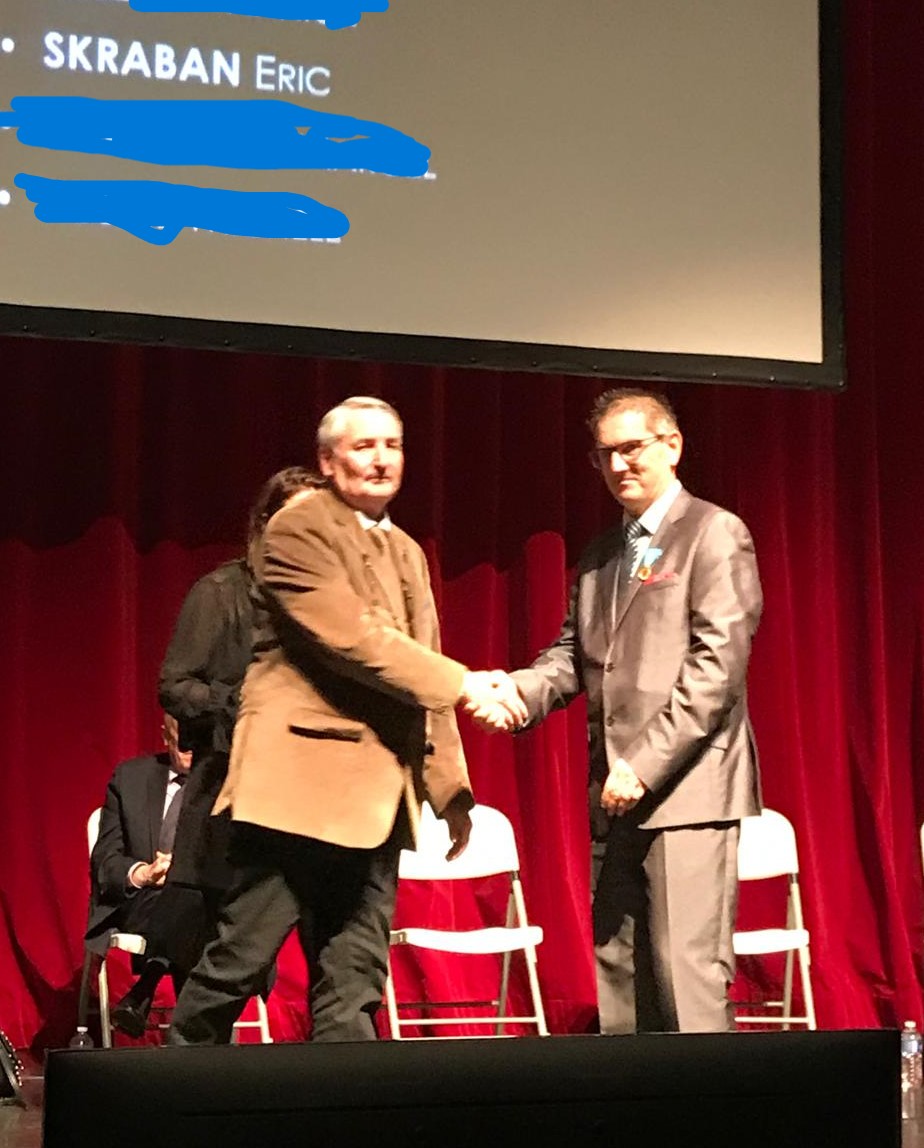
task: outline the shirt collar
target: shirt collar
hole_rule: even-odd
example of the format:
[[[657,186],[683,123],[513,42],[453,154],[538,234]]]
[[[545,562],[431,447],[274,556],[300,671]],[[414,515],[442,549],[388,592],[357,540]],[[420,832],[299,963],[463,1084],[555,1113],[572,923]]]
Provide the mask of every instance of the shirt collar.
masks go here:
[[[389,532],[393,526],[387,513],[383,514],[382,518],[378,520],[373,519],[360,510],[356,509],[355,514],[363,530],[367,530],[377,527]]]
[[[648,535],[654,536],[661,525],[666,515],[682,488],[682,484],[675,478],[662,495],[657,499],[639,516],[638,520]],[[623,526],[632,519],[630,515],[624,513],[623,520]]]

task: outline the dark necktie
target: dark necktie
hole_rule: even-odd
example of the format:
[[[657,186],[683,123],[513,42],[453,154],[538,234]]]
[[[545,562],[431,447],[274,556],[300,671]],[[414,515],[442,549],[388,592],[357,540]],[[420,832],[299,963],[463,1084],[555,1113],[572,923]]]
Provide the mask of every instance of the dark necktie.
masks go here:
[[[173,780],[177,783],[178,787],[175,791],[168,805],[161,824],[158,842],[158,851],[164,853],[172,853],[178,818],[182,802],[183,790],[186,780],[186,774],[178,774]]]
[[[637,565],[641,552],[649,537],[648,532],[638,519],[632,519],[626,525],[624,531],[624,547],[618,575],[617,598],[621,601],[627,592],[633,572]]]

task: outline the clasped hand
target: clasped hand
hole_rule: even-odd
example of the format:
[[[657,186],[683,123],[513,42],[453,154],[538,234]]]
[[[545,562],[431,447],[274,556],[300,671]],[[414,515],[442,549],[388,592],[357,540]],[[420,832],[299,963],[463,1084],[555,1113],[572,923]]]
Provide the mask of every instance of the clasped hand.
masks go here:
[[[610,769],[601,794],[601,805],[608,814],[621,816],[633,808],[646,793],[646,788],[626,761],[619,758]]]
[[[172,859],[172,854],[158,851],[153,861],[139,865],[135,869],[133,875],[134,882],[140,887],[163,885]]]
[[[500,670],[487,671],[471,671],[465,674],[461,701],[466,711],[480,728],[488,732],[504,731],[509,733],[526,722],[529,713],[512,677]]]

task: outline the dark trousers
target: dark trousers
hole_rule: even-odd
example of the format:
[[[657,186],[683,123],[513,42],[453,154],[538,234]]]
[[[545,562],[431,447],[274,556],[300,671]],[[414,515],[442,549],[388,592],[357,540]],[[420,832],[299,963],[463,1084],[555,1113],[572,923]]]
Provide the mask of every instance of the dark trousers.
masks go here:
[[[136,977],[141,975],[150,963],[150,934],[151,922],[157,914],[164,887],[156,886],[146,886],[131,893],[120,908],[118,915],[111,921],[111,926],[88,943],[87,947],[102,957],[108,950],[110,933],[114,931],[139,934],[145,938],[147,942],[145,954],[131,954],[131,968]],[[157,977],[168,971],[177,973],[174,979],[175,987],[182,976],[166,959],[161,964]]]
[[[641,829],[619,818],[614,818],[606,841],[593,844],[593,926],[601,1032],[612,1034],[646,1031],[732,1031],[735,1027],[728,992],[734,978],[735,963],[732,942],[738,895],[737,864],[738,822],[656,830]]]
[[[259,992],[284,940],[295,927],[308,965],[312,1041],[348,1041],[376,1039],[374,1016],[381,1002],[386,978],[390,928],[397,888],[399,837],[396,832],[381,846],[372,850],[353,849],[253,826],[235,824],[231,856],[237,874],[220,911],[217,937],[209,944],[184,985],[175,1009],[167,1042],[176,1045],[230,1043],[233,1026],[249,998]]]

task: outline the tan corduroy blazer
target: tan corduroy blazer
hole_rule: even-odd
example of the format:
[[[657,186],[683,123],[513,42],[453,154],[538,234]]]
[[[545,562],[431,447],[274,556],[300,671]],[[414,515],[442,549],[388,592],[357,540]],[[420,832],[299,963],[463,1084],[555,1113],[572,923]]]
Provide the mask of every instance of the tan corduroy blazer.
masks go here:
[[[325,490],[282,509],[270,521],[255,572],[260,599],[254,656],[244,682],[227,778],[213,812],[231,808],[233,819],[351,847],[372,848],[388,837],[403,799],[407,801],[411,825],[415,827],[421,799],[428,798],[439,814],[457,793],[471,801],[470,784],[454,712],[466,667],[440,654],[439,628],[424,551],[405,533],[393,525],[383,551],[334,491]]]

